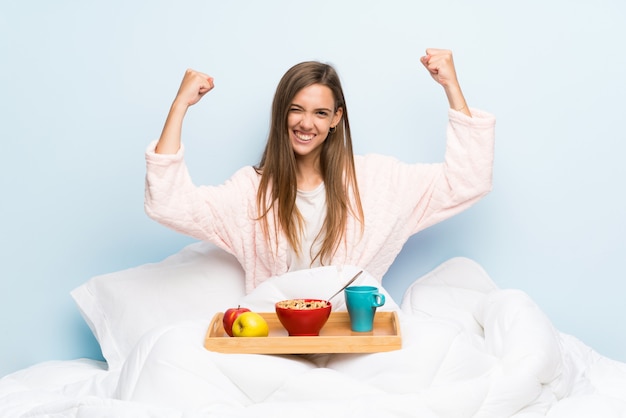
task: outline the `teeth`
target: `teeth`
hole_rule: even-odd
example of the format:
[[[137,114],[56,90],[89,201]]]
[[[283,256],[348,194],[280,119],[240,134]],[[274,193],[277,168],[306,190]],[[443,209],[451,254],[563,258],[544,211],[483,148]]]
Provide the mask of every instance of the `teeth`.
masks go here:
[[[313,139],[315,135],[311,134],[309,134],[295,133],[296,137],[301,140],[305,141],[309,141]]]

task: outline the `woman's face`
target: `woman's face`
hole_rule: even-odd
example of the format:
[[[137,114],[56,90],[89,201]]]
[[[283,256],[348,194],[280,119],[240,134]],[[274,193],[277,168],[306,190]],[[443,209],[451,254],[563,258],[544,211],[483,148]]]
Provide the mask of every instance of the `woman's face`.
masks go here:
[[[291,143],[296,156],[302,157],[319,155],[323,143],[328,135],[330,128],[336,126],[339,122],[344,111],[340,108],[334,111],[335,101],[332,92],[327,86],[316,84],[301,89],[294,97],[288,112],[287,124]]]

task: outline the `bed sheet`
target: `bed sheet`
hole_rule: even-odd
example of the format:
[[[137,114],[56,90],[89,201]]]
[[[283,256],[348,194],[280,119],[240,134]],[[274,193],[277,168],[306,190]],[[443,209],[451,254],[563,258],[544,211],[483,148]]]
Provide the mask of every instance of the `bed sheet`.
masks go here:
[[[478,264],[468,259],[455,258],[413,283],[398,306],[392,301],[385,308],[399,311],[403,333],[403,349],[395,352],[360,355],[276,356],[211,354],[201,346],[209,319],[180,322],[152,330],[141,339],[121,368],[109,370],[104,363],[86,359],[38,364],[0,379],[0,417],[46,418],[151,417],[157,418],[272,417],[284,415],[345,417],[374,415],[400,417],[529,417],[570,418],[585,417],[626,418],[626,365],[602,356],[574,337],[558,331],[525,293],[515,290],[498,289]],[[241,301],[256,309],[263,309],[277,297],[289,296],[317,272],[308,272],[309,276],[275,278]],[[336,287],[336,281],[322,279],[313,287],[321,295]]]

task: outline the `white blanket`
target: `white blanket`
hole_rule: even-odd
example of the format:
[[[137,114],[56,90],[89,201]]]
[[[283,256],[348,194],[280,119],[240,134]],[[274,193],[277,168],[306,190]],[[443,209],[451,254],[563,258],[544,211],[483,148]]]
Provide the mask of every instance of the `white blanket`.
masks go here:
[[[573,337],[558,332],[537,306],[522,291],[498,289],[479,265],[465,258],[454,258],[415,282],[407,291],[399,307],[388,295],[384,310],[399,310],[403,341],[402,350],[383,353],[293,356],[225,354],[206,351],[202,345],[210,318],[174,323],[153,329],[141,338],[120,368],[108,371],[103,363],[87,360],[42,363],[0,379],[0,416],[50,418],[141,417],[170,418],[313,416],[348,417],[525,417],[574,418],[579,417],[626,418],[626,365],[603,357]],[[353,267],[344,267],[341,276],[333,266],[272,278],[240,301],[242,305],[258,311],[272,311],[274,301],[286,298],[309,297],[328,298],[346,278],[358,270]],[[369,275],[364,274],[358,284],[376,283]],[[345,308],[340,296],[333,300],[337,309]]]

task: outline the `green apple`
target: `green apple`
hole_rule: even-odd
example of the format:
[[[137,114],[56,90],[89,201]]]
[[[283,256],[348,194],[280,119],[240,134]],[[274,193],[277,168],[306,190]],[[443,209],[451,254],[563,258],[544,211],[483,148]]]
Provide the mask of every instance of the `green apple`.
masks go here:
[[[238,315],[233,324],[232,329],[233,336],[238,337],[267,337],[269,334],[269,328],[267,323],[262,316],[255,312],[244,312]]]

